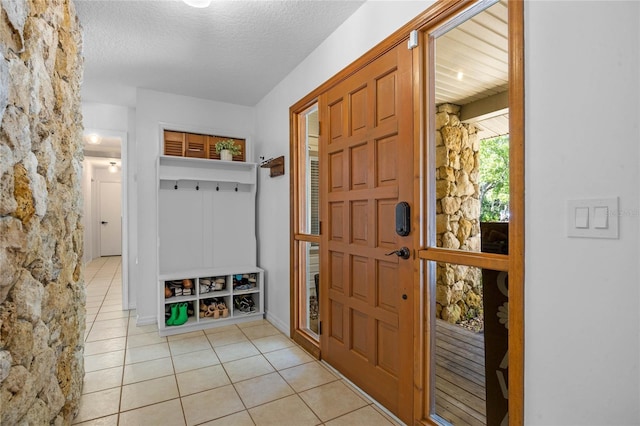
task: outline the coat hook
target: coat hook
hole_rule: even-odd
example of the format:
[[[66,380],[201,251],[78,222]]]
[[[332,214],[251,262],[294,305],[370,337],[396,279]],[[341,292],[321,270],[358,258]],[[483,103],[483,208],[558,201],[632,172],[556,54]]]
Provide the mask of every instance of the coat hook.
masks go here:
[[[174,187],[175,190],[179,189],[178,188],[178,183],[176,180]]]
[[[196,186],[196,190],[199,190],[199,182],[197,182]]]
[[[235,191],[236,192],[238,192],[238,184],[236,184]]]
[[[219,183],[216,183],[216,191],[219,191]]]

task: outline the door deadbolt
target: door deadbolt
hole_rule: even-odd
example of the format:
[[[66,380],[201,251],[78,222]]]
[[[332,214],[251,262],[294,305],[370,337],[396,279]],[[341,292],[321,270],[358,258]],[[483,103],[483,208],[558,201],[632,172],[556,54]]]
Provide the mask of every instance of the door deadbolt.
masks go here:
[[[402,236],[409,236],[411,229],[410,222],[411,218],[410,213],[410,207],[409,203],[405,202],[401,202],[396,205],[395,212],[395,223],[396,231],[397,235]]]
[[[387,256],[394,255],[394,254],[403,259],[409,259],[410,257],[410,250],[406,247],[402,247],[399,249],[386,254]]]

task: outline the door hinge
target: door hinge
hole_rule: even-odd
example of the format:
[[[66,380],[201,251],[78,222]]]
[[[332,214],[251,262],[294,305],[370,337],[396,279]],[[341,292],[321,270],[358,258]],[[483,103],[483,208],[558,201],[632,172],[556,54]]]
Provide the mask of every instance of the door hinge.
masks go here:
[[[416,47],[418,46],[418,30],[414,30],[410,32],[409,36],[408,45],[408,49],[411,50]]]
[[[322,122],[320,121],[318,121],[318,136],[321,136]]]
[[[318,334],[321,335],[322,335],[322,321],[319,321],[318,326]]]
[[[322,221],[319,221],[319,235],[322,235]]]

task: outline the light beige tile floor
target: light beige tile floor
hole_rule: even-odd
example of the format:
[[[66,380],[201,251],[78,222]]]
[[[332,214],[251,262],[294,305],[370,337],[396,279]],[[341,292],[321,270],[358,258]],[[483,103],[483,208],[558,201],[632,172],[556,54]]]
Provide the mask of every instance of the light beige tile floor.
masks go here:
[[[85,377],[80,409],[74,424],[98,426],[175,425],[365,425],[369,426],[398,424],[367,397],[321,363],[317,361],[271,324],[264,320],[160,338],[156,325],[136,327],[135,312],[121,310],[120,257],[109,257],[95,260],[84,269],[87,285],[87,327],[85,335]]]

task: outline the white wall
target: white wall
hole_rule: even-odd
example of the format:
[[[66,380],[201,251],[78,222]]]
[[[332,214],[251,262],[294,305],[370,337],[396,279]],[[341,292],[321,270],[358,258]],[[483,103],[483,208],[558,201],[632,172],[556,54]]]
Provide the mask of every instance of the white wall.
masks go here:
[[[426,9],[432,1],[369,1],[362,6],[264,98],[256,106],[256,132],[257,138],[256,155],[268,158],[285,155],[285,176],[270,178],[267,170],[260,171],[259,176],[258,209],[259,263],[265,270],[267,318],[285,333],[289,331],[289,108],[299,100]]]
[[[526,179],[525,412],[528,425],[640,425],[639,359],[639,225],[639,98],[640,4],[636,2],[587,2],[527,2],[525,27],[526,137]],[[565,201],[571,198],[594,198],[620,196],[620,240],[569,239],[565,236]]]
[[[104,129],[115,130],[125,132],[129,131],[129,116],[130,108],[122,106],[102,103],[88,102],[82,102],[83,124],[85,129]]]
[[[137,154],[136,168],[137,172],[138,216],[138,257],[139,263],[137,311],[139,325],[156,322],[158,284],[156,280],[158,271],[157,254],[157,190],[156,163],[162,143],[160,133],[161,123],[165,123],[177,130],[189,130],[197,132],[235,136],[247,139],[247,161],[255,161],[252,144],[255,124],[254,108],[157,92],[138,88],[136,110]]]

